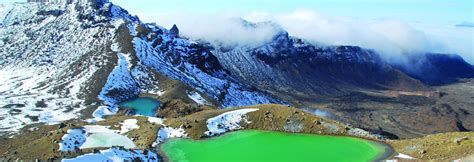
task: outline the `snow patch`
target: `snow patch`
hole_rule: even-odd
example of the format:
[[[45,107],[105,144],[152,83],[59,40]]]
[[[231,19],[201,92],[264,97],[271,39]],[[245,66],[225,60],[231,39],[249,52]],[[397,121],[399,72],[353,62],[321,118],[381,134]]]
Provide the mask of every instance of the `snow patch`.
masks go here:
[[[416,158],[411,157],[411,156],[399,153],[397,153],[399,154],[395,156],[396,158],[407,159],[411,159],[412,160]]]
[[[76,162],[95,161],[137,161],[135,160],[141,161],[158,162],[159,160],[157,154],[151,151],[133,150],[127,150],[119,148],[111,148],[109,149],[100,151],[100,153],[94,153],[82,155],[72,159],[64,159],[61,161],[66,162]]]
[[[17,69],[13,68],[3,68],[0,71],[0,117],[0,134],[4,132],[16,132],[25,125],[37,123],[56,124],[68,120],[76,118],[78,113],[83,107],[81,106],[82,100],[78,99],[74,96],[67,96],[54,94],[50,93],[50,89],[48,87],[44,87],[42,83],[50,82],[49,77],[55,74],[55,71],[43,71],[39,69],[31,68],[21,68]],[[80,107],[76,108],[72,108],[71,105],[79,105]]]
[[[259,110],[260,109],[239,109],[241,110],[236,110],[224,113],[215,117],[208,119],[206,123],[207,123],[207,127],[209,131],[206,131],[205,134],[211,136],[221,134],[229,131],[241,129],[243,128],[239,125],[242,122],[250,123],[251,122],[247,120],[245,116],[247,113],[252,112]]]
[[[102,133],[118,133],[118,131],[116,130],[112,130],[108,128],[110,128],[109,126],[93,125],[87,125],[83,127],[87,134]]]
[[[2,27],[7,23],[8,17],[9,12],[11,12],[11,5],[7,4],[0,4],[0,27]]]
[[[123,134],[128,132],[134,129],[139,129],[139,126],[137,124],[138,120],[136,119],[128,119],[124,121],[121,124],[121,129],[120,133]]]
[[[159,96],[161,96],[165,93],[167,92],[163,90],[159,91],[161,90],[157,90],[155,91],[149,91],[146,93],[153,94]]]
[[[75,150],[79,148],[84,144],[86,140],[85,131],[81,129],[69,129],[66,134],[62,137],[62,143],[61,141],[59,150],[62,151],[71,151]]]
[[[89,148],[110,147],[117,146],[121,146],[128,149],[134,148],[136,147],[132,140],[127,137],[120,134],[119,133],[127,130],[131,128],[135,128],[134,122],[136,126],[136,121],[131,120],[127,120],[122,124],[127,126],[122,126],[122,130],[111,130],[109,126],[91,125],[87,125],[80,129],[69,129],[67,134],[62,137],[62,142],[58,145],[60,145],[60,151],[69,151],[74,150],[77,148],[82,149]]]
[[[164,121],[163,119],[154,117],[148,117],[148,121],[149,123],[163,125]]]
[[[187,134],[186,134],[184,129],[182,128],[162,127],[158,132],[158,137],[156,141],[153,145],[153,147],[157,146],[158,144],[163,142],[167,139],[172,138],[180,138],[187,137]]]
[[[199,93],[195,92],[190,92],[189,94],[188,92],[188,97],[194,101],[196,103],[200,105],[210,105],[208,101],[203,98]]]
[[[92,114],[94,118],[85,120],[90,123],[94,123],[95,122],[104,120],[103,118],[104,116],[113,115],[118,111],[118,106],[116,105],[113,105],[109,106],[99,106]]]
[[[116,146],[121,146],[128,149],[131,149],[136,147],[133,141],[127,137],[116,133],[104,132],[98,132],[100,133],[95,133],[87,135],[86,142],[79,148],[83,149],[90,148],[111,147]]]

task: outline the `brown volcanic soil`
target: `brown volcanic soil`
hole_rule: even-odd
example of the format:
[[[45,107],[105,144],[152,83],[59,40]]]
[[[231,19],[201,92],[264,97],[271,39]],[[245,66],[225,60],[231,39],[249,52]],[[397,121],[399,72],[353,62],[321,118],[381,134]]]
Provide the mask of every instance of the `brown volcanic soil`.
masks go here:
[[[27,160],[43,159],[41,160],[53,159],[72,158],[82,154],[91,153],[104,148],[90,149],[85,149],[67,152],[59,152],[59,145],[62,137],[66,134],[68,129],[76,128],[80,128],[85,125],[92,125],[79,120],[71,120],[59,125],[31,125],[21,130],[20,133],[10,138],[6,137],[0,138],[0,150],[1,160],[14,160],[18,159]],[[349,135],[348,130],[353,128],[341,123],[309,114],[301,110],[280,105],[256,105],[248,108],[259,108],[259,111],[253,112],[248,114],[248,120],[253,121],[249,124],[241,124],[246,129],[257,129],[279,131],[293,132],[312,133],[334,135]],[[129,131],[125,135],[133,140],[139,149],[154,149],[150,146],[156,140],[158,131],[162,126],[158,124],[149,123],[147,117],[137,116],[128,116],[124,115],[125,111],[121,113],[110,117],[105,120],[95,123],[98,125],[111,126],[111,129],[120,129],[120,123],[127,119],[137,119],[140,128]],[[204,110],[184,117],[166,119],[165,124],[176,128],[180,127],[184,127],[189,137],[196,139],[205,137],[203,132],[207,131],[206,121],[210,118],[235,109],[225,109],[223,110],[209,109]],[[297,130],[290,128],[296,126]]]
[[[66,134],[68,129],[79,128],[85,125],[94,125],[92,124],[87,124],[80,120],[72,120],[62,123],[65,125],[40,125],[42,124],[31,125],[22,129],[19,134],[16,135],[11,138],[5,137],[0,138],[0,161],[5,160],[21,160],[32,161],[37,159],[46,160],[58,160],[64,158],[72,158],[83,154],[92,153],[98,150],[107,148],[85,149],[66,152],[59,152],[59,144],[62,137]],[[98,122],[97,125],[111,126],[111,129],[120,129],[120,123],[125,120],[134,118],[138,120],[139,129],[135,129],[128,132],[125,135],[133,140],[138,149],[150,149],[152,143],[156,140],[157,132],[161,125],[153,124],[148,122],[146,117],[132,116],[125,116],[122,114],[117,114],[119,115],[107,118],[107,120]],[[34,130],[30,130],[30,128],[35,128]]]
[[[382,132],[395,138],[398,137],[403,139],[414,138],[439,133],[474,130],[474,80],[464,80],[464,82],[438,87],[433,87],[433,91],[418,91],[414,92],[400,91],[374,91],[360,90],[351,94],[338,97],[335,99],[330,99],[319,101],[308,101],[302,103],[311,107],[318,107],[333,113],[343,122],[362,128],[372,130],[375,132]]]
[[[252,129],[276,131],[308,133],[330,135],[349,135],[348,131],[351,127],[336,121],[316,116],[298,109],[281,105],[255,105],[257,106],[242,107],[237,109],[245,108],[258,108],[258,111],[247,113],[248,119],[251,123],[249,124],[245,123],[241,123],[244,129]],[[185,128],[186,132],[190,138],[197,139],[204,138],[205,136],[204,132],[207,131],[206,120],[212,117],[214,117],[225,112],[228,112],[236,109],[224,109],[222,110],[206,110],[187,116],[181,118],[169,119],[165,120],[165,125],[177,128],[178,127]]]
[[[27,160],[44,159],[42,160],[52,159],[56,159],[62,156],[58,151],[59,147],[59,143],[61,140],[62,136],[66,133],[69,128],[75,128],[83,123],[79,121],[71,121],[65,124],[69,126],[59,129],[59,125],[41,125],[37,124],[26,127],[21,130],[19,135],[15,135],[13,138],[4,137],[0,139],[0,152],[1,158],[5,158],[2,160],[17,160],[15,159]],[[70,155],[79,155],[72,152]],[[33,128],[38,130],[30,130],[30,128],[34,129]]]
[[[442,134],[430,135],[425,137],[407,140],[393,141],[387,141],[397,152],[405,154],[413,157],[420,161],[434,160],[435,161],[445,161],[454,160],[474,155],[474,132],[456,132],[452,133],[446,133]]]

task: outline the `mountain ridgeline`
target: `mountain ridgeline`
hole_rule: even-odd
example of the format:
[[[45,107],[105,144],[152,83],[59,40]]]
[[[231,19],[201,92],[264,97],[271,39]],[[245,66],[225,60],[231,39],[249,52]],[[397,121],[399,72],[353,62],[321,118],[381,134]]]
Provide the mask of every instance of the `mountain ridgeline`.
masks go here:
[[[78,116],[99,118],[117,113],[119,103],[142,95],[153,96],[167,103],[177,102],[194,107],[203,106],[189,98],[188,94],[196,92],[208,101],[208,105],[222,108],[270,103],[289,104],[304,108],[324,108],[335,113],[351,124],[360,123],[360,127],[378,131],[394,133],[398,136],[415,136],[437,130],[430,130],[415,132],[415,125],[406,125],[398,127],[375,120],[371,124],[358,120],[380,111],[398,112],[406,109],[374,110],[367,111],[362,103],[346,109],[348,96],[358,98],[357,101],[376,100],[385,103],[434,105],[429,98],[415,99],[391,98],[361,94],[367,91],[388,91],[421,92],[433,90],[431,85],[453,83],[459,78],[474,78],[474,68],[458,56],[435,54],[418,55],[412,59],[416,64],[399,65],[387,62],[375,51],[354,46],[324,46],[310,43],[304,40],[293,37],[283,30],[274,35],[273,39],[257,47],[245,46],[226,47],[203,41],[196,41],[181,37],[177,25],[169,30],[155,24],[143,23],[137,16],[132,16],[125,10],[107,1],[100,1],[62,1],[17,3],[1,6],[0,16],[3,26],[0,27],[0,67],[2,76],[7,81],[1,84],[0,96],[6,100],[0,101],[0,107],[16,109],[2,109],[0,118],[8,122],[0,126],[1,131],[8,132],[32,123],[65,121]],[[247,22],[242,24],[250,27],[258,25]],[[455,118],[454,121],[462,124],[464,120]],[[320,107],[329,103],[334,103],[324,107]],[[449,131],[450,128],[437,131]],[[449,127],[452,123],[444,123]]]

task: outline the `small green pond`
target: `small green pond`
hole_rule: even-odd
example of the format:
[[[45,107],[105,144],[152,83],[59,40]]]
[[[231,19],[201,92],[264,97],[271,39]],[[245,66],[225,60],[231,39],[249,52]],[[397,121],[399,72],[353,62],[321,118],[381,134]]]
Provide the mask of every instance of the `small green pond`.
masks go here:
[[[136,114],[148,116],[155,116],[155,114],[156,110],[160,107],[160,103],[159,101],[152,98],[142,97],[141,97],[127,101],[124,102],[119,105],[121,108],[125,108],[133,110]]]
[[[234,132],[221,136],[204,140],[178,139],[172,139],[164,143],[161,147],[162,150],[170,162],[268,162],[327,162],[364,162],[373,161],[380,158],[390,152],[389,148],[380,143],[357,138],[334,136],[328,136],[301,134],[294,134],[274,132],[250,130],[248,131],[240,131]]]

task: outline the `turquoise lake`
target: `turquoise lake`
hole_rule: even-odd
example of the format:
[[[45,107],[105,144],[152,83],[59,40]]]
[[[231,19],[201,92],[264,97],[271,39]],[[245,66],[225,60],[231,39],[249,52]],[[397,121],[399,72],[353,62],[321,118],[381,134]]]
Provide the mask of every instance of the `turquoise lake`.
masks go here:
[[[161,103],[157,100],[152,98],[144,97],[141,97],[134,99],[121,103],[120,106],[122,108],[133,110],[134,113],[135,111],[135,114],[147,116],[155,116],[155,113],[158,108],[159,108]]]

